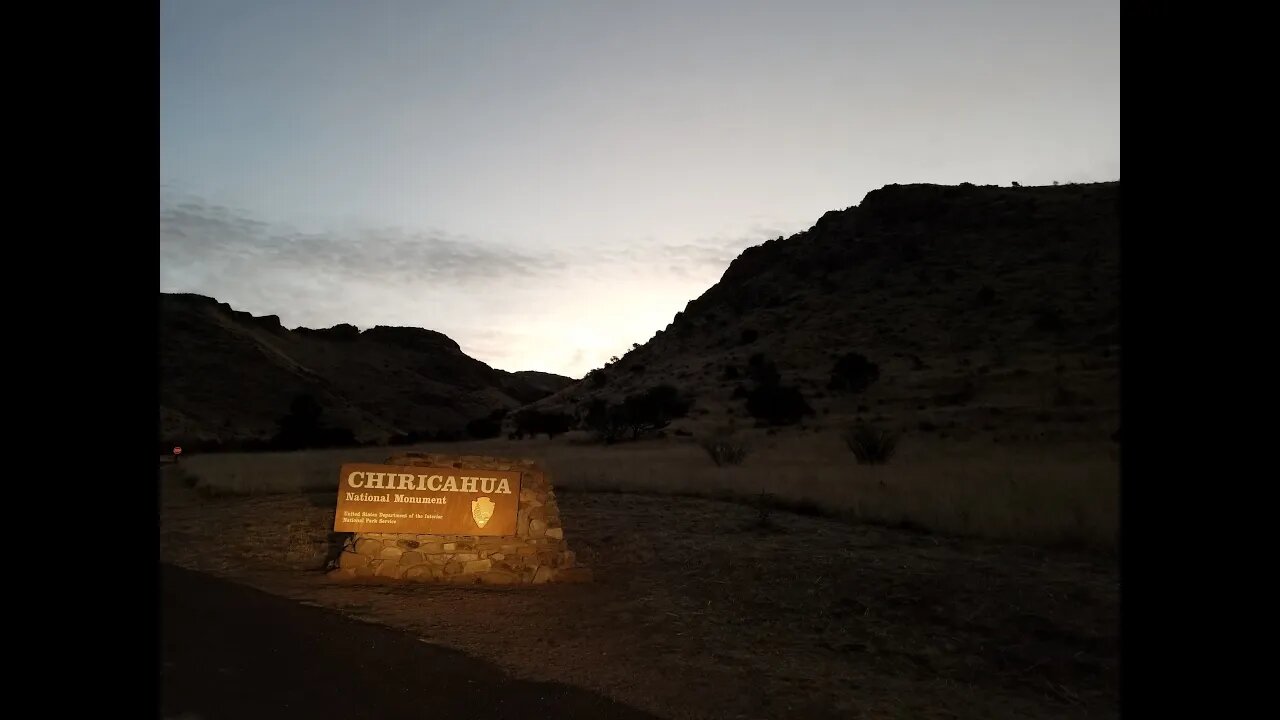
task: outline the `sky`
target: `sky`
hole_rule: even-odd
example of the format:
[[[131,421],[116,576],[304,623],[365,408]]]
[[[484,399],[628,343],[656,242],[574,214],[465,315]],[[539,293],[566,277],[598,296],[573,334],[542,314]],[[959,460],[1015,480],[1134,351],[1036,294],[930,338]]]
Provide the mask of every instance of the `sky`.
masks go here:
[[[577,377],[650,338],[718,279],[742,249],[810,228],[825,211],[857,205],[868,191],[893,183],[1033,185],[1119,180],[1119,1],[1083,0],[610,1],[549,0],[507,1],[162,0],[160,22],[160,291],[204,294],[256,315],[278,315],[286,327],[403,325],[443,331],[472,356],[502,370],[541,370]]]

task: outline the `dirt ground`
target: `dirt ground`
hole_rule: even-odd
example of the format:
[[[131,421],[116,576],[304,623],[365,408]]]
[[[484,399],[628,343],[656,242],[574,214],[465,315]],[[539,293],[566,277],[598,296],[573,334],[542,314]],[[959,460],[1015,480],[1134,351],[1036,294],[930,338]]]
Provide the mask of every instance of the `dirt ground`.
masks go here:
[[[206,498],[176,483],[161,482],[161,559],[394,628],[498,664],[518,678],[575,684],[668,718],[1109,718],[1118,716],[1118,571],[1113,557],[944,537],[775,512],[763,528],[757,509],[713,500],[596,492],[557,492],[567,541],[596,576],[592,584],[525,587],[345,586],[328,583],[320,570],[332,547],[334,492]]]

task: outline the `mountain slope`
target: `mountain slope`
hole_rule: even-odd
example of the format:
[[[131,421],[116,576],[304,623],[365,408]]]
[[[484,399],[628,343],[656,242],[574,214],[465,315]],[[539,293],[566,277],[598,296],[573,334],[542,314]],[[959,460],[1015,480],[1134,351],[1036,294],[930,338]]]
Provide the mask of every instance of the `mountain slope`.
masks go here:
[[[279,418],[288,413],[292,399],[301,394],[313,395],[324,409],[325,423],[351,429],[361,441],[377,441],[408,432],[460,435],[469,420],[531,402],[567,386],[572,379],[548,373],[499,371],[462,353],[457,343],[440,333],[417,328],[379,326],[362,332],[347,324],[321,330],[283,328],[277,316],[256,317],[199,294],[159,294],[161,437],[177,441],[263,439],[275,434]]]
[[[1118,427],[1119,181],[1106,183],[1045,187],[892,185],[870,192],[859,206],[826,213],[809,230],[747,249],[731,264],[718,283],[688,305],[665,330],[615,363],[535,405],[542,409],[578,412],[594,397],[616,400],[657,383],[671,383],[697,398],[692,418],[675,424],[697,429],[726,423],[751,424],[742,394],[752,388],[752,363],[776,366],[784,385],[798,388],[815,412],[804,421],[810,425],[838,425],[860,418],[916,431],[958,436],[988,434],[998,439],[1056,438],[1105,439]],[[829,388],[836,358],[844,353],[859,353],[880,367],[879,378],[860,393]]]

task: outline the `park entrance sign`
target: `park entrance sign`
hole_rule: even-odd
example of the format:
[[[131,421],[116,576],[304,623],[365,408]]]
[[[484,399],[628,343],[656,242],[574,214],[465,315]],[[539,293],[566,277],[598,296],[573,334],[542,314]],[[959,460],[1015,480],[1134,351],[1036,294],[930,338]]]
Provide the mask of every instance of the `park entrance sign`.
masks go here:
[[[434,453],[410,452],[387,457],[382,464],[348,463],[340,465],[334,531],[346,536],[327,576],[336,582],[369,582],[527,584],[591,581],[592,569],[581,566],[568,546],[549,472],[537,460]]]
[[[514,471],[372,464],[346,464],[341,467],[334,531],[339,532],[361,532],[488,536],[515,536],[517,528],[517,514],[521,488],[521,473]]]

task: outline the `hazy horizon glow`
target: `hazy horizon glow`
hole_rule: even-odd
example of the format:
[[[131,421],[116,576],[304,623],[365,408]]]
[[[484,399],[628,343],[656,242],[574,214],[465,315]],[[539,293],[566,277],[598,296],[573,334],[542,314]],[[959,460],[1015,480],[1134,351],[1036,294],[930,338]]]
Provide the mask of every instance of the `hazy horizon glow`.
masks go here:
[[[445,332],[473,357],[505,370],[545,370],[577,377],[652,335],[721,276],[731,259],[748,246],[808,228],[826,211],[858,204],[866,192],[890,183],[1045,184],[1119,179],[1119,6],[1117,2],[666,2],[635,4],[559,0],[540,3],[167,0],[161,7],[160,290],[204,294],[256,315],[277,314],[287,327],[410,325]]]

